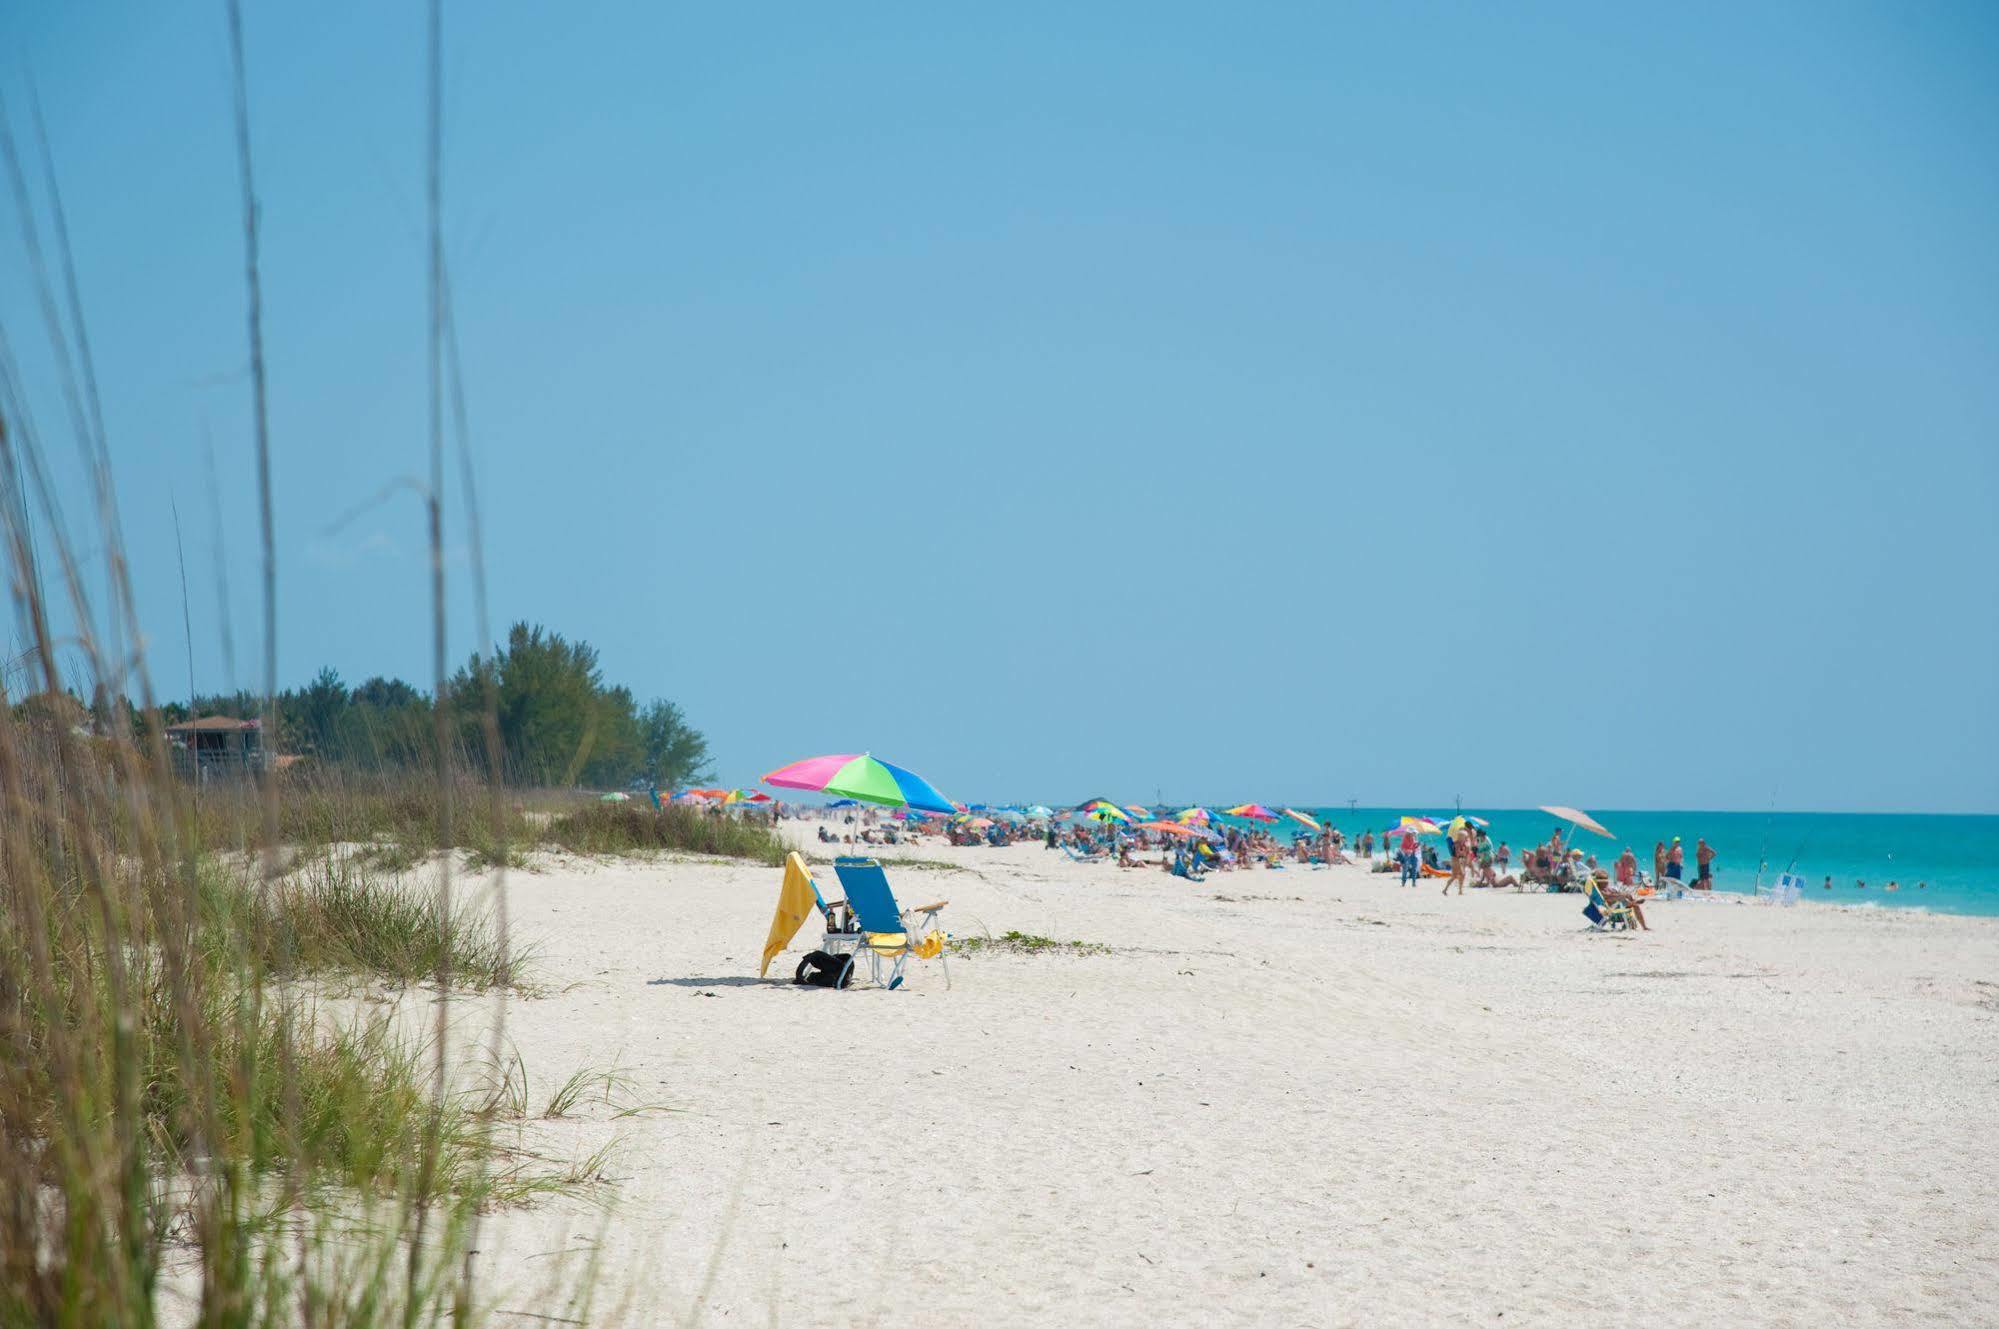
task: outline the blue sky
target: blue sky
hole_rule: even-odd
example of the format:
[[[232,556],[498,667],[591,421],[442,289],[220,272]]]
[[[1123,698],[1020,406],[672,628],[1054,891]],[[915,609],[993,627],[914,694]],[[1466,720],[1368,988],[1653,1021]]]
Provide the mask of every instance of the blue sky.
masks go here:
[[[873,748],[964,798],[1120,796],[1339,802],[1999,810],[1999,245],[1999,11],[1981,5],[1373,6],[565,6],[447,6],[446,241],[454,273],[496,624],[527,617],[598,645],[610,677],[685,705],[733,782],[816,751]],[[425,464],[421,7],[249,5],[246,30],[263,213],[284,679],[430,672],[422,516],[408,491],[366,505]],[[8,110],[29,141],[23,72],[38,86],[64,187],[157,686],[186,691],[172,503],[187,543],[198,686],[229,685],[218,582],[227,579],[238,683],[255,683],[257,549],[237,201],[223,7],[207,3],[14,7],[0,21]],[[0,256],[0,309],[75,518],[88,511],[11,206]],[[451,495],[454,660],[475,648],[458,494]]]

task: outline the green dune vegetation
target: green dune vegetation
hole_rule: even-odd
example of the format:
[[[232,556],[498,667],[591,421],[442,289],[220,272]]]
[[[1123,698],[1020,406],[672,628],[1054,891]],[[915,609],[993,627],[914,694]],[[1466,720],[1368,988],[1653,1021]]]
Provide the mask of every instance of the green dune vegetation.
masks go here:
[[[699,764],[702,741],[667,703],[632,709],[628,692],[599,685],[589,647],[522,627],[490,670],[463,670],[447,704],[482,689],[503,740],[501,763],[482,762],[468,739],[443,767],[417,755],[430,704],[399,684],[338,689],[328,675],[302,693],[329,703],[283,725],[315,759],[264,776],[195,783],[173,768],[163,708],[104,725],[76,701],[48,693],[0,708],[0,1194],[0,1325],[151,1323],[169,1285],[216,1323],[368,1323],[456,1318],[466,1253],[480,1213],[585,1182],[595,1164],[540,1157],[521,1139],[522,1106],[504,1088],[526,1074],[496,1047],[452,1045],[442,1014],[456,1001],[533,998],[531,946],[507,933],[494,880],[414,871],[451,845],[461,868],[505,867],[540,849],[595,855],[674,850],[780,862],[780,843],[765,824],[649,802],[605,803],[532,783],[545,777],[637,772],[658,761]],[[354,995],[422,986],[439,1006],[436,1027],[413,1027]],[[373,746],[386,731],[408,736],[407,761]],[[618,740],[595,751],[591,727]],[[455,715],[455,735],[478,724]]]
[[[531,947],[507,934],[503,879],[453,877],[429,867],[447,847],[459,869],[506,868],[538,849],[593,855],[673,851],[781,862],[781,843],[762,821],[578,795],[574,786],[656,779],[667,785],[704,774],[706,742],[669,701],[637,706],[629,689],[605,685],[590,646],[522,623],[490,657],[470,661],[446,684],[443,758],[432,700],[403,682],[376,678],[351,690],[331,671],[276,698],[278,751],[304,758],[222,778],[190,779],[167,730],[188,708],[108,705],[45,690],[0,709],[0,1177],[0,1325],[153,1323],[169,1287],[214,1324],[431,1322],[469,1318],[476,1301],[465,1259],[480,1213],[588,1182],[600,1161],[542,1158],[523,1138],[525,1068],[495,1044],[452,1045],[445,1016],[455,1002],[533,998]],[[418,1028],[355,995],[419,987],[436,1003],[435,1026]],[[195,715],[269,716],[256,696],[196,699]],[[53,641],[43,641],[44,676],[53,676]]]

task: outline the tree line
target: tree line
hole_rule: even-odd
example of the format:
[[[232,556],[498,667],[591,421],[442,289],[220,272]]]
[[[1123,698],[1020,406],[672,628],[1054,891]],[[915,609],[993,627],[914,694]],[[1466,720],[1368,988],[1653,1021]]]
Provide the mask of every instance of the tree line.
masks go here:
[[[665,790],[710,778],[708,743],[673,702],[658,698],[641,705],[628,687],[605,684],[595,647],[521,621],[489,655],[475,655],[448,680],[443,701],[455,762],[482,776],[524,786],[616,786],[647,779]],[[275,751],[302,755],[322,765],[376,769],[433,769],[436,750],[432,697],[403,680],[376,676],[350,687],[333,668],[322,668],[310,684],[279,693]],[[194,697],[191,717],[219,715],[248,719],[262,714],[261,694],[246,691]],[[500,769],[493,771],[485,726],[489,707],[497,720]],[[187,703],[162,704],[161,713],[168,724],[191,718]]]

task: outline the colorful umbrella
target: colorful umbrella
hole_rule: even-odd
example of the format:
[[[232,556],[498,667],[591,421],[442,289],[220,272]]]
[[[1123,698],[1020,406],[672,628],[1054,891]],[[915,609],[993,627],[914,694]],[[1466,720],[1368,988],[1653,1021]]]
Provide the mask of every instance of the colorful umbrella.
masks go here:
[[[1309,815],[1290,808],[1284,808],[1282,814],[1316,832],[1324,830],[1322,825]]]
[[[1543,806],[1540,810],[1605,838],[1616,839],[1613,833],[1582,811],[1573,808],[1560,806]]]
[[[739,803],[767,803],[773,801],[770,796],[759,791],[752,791],[736,789],[728,792],[722,800],[725,806],[729,806]]]
[[[1384,831],[1384,835],[1397,835],[1404,832],[1409,832],[1419,835],[1442,834],[1442,828],[1428,818],[1402,816],[1397,824]]]
[[[1114,804],[1103,802],[1087,810],[1083,815],[1100,822],[1128,822],[1132,819],[1123,809]]]
[[[1193,823],[1206,824],[1210,819],[1210,813],[1203,807],[1195,806],[1184,810],[1178,816],[1177,820],[1186,823]]]
[[[904,806],[947,813],[957,810],[955,805],[919,775],[866,754],[836,754],[804,759],[764,775],[763,783],[778,787],[830,793],[890,807]]]
[[[1276,814],[1260,804],[1248,803],[1223,810],[1225,815],[1240,817],[1260,821],[1271,821],[1276,819]]]
[[[1214,838],[1213,833],[1203,828],[1175,821],[1158,820],[1138,824],[1134,829],[1154,831],[1165,834],[1191,838]]]

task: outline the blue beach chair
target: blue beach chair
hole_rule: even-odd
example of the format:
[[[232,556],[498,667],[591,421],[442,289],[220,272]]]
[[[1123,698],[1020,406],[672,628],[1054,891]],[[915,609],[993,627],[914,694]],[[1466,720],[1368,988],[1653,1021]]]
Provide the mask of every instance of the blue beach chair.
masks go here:
[[[939,901],[907,911],[900,910],[880,863],[870,858],[842,857],[835,859],[834,869],[861,929],[874,983],[892,990],[902,985],[906,962],[910,955],[934,956],[943,963],[948,989],[950,982],[942,937],[936,930],[936,916],[949,902]],[[892,963],[887,982],[882,981],[883,962]]]

